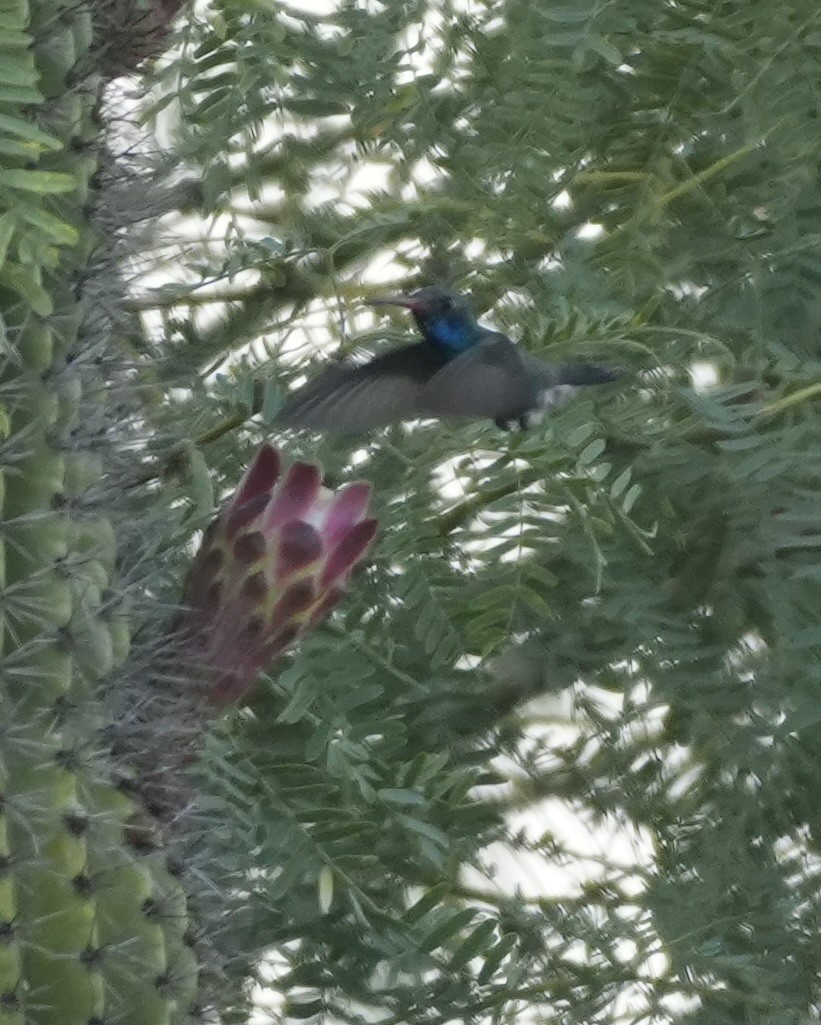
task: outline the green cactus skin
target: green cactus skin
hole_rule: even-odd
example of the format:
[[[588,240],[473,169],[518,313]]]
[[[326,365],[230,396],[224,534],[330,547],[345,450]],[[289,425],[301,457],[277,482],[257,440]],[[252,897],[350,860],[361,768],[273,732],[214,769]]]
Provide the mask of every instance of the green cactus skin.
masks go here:
[[[0,874],[0,942],[0,991],[5,996],[0,1006],[0,1024],[7,1025],[23,1020],[17,1010],[14,992],[22,973],[21,950],[15,934],[16,930],[15,923],[17,916],[16,890],[10,863],[12,848],[9,842],[7,819],[4,812],[0,818],[0,863],[2,867]]]
[[[163,850],[150,849],[137,853],[127,839],[136,813],[131,799],[109,787],[98,785],[95,804],[106,813],[96,827],[99,834],[91,852],[89,865],[97,886],[98,904],[97,925],[99,942],[105,951],[104,976],[108,992],[106,1012],[114,1021],[141,1023],[173,1023],[183,1020],[196,991],[198,965],[175,989],[168,984],[172,969],[170,934],[176,940],[176,930],[189,928],[185,896],[177,881],[168,874]]]
[[[146,813],[114,782],[115,768],[104,761],[105,677],[124,661],[130,648],[127,601],[116,593],[114,528],[89,496],[100,490],[105,457],[84,425],[84,403],[99,403],[99,382],[81,360],[87,304],[77,285],[97,244],[85,214],[94,201],[98,160],[96,110],[101,75],[94,75],[92,13],[71,0],[0,0],[0,325],[14,355],[0,370],[0,489],[4,529],[0,541],[0,1009],[0,1025],[88,1025],[110,1021],[126,1025],[171,1025],[188,1020],[197,989],[199,964],[191,943],[186,894]]]

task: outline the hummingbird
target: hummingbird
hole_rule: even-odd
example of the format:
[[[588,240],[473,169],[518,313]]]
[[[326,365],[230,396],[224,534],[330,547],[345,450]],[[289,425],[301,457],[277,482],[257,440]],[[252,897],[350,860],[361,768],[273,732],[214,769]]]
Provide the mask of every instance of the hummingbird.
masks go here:
[[[588,363],[550,364],[520,349],[505,335],[480,324],[465,298],[437,284],[412,293],[370,300],[369,305],[402,307],[410,311],[423,340],[382,353],[364,364],[337,363],[295,392],[276,417],[283,427],[300,427],[343,434],[357,434],[392,423],[416,418],[461,419],[491,419],[503,430],[516,423],[524,429],[535,415],[553,407],[581,387],[615,381],[620,372]]]

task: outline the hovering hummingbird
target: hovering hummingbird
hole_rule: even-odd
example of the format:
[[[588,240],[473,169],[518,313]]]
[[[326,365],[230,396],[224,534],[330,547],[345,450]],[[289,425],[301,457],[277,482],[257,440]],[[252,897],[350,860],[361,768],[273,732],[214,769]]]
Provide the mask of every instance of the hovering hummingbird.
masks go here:
[[[617,371],[586,363],[549,364],[520,349],[505,335],[480,325],[465,299],[438,285],[426,287],[410,295],[397,295],[369,301],[374,306],[401,306],[411,311],[423,341],[384,353],[363,364],[336,363],[300,389],[286,403],[277,418],[280,425],[353,435],[395,422],[416,418],[471,419],[491,418],[502,429],[514,422],[525,428],[533,414],[550,409],[581,386],[612,382],[620,376]]]

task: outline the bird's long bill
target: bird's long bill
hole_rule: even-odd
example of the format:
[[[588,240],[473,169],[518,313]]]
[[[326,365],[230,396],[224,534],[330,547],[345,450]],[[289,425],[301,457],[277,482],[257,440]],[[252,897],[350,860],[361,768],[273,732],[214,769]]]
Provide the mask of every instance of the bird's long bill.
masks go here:
[[[387,297],[371,299],[366,301],[367,305],[376,306],[398,306],[412,310],[416,309],[419,304],[415,297],[399,294],[387,296]]]

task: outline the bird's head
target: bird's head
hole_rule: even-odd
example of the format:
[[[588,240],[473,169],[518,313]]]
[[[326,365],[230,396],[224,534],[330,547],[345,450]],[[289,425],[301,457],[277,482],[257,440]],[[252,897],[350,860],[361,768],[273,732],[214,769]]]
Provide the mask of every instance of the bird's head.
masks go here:
[[[369,301],[372,306],[400,306],[411,311],[419,329],[425,339],[453,356],[468,348],[478,340],[480,328],[472,311],[464,298],[439,286],[428,286],[408,295],[394,295]]]

